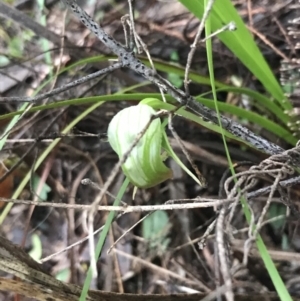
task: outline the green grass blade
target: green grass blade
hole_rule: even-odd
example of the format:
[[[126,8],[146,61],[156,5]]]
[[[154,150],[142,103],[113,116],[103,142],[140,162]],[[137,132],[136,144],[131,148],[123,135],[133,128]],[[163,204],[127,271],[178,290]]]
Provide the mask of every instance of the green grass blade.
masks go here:
[[[241,87],[236,87],[222,83],[222,82],[215,81],[215,84],[219,91],[225,91],[232,92],[238,94],[244,94],[248,96],[254,100],[253,105],[256,105],[255,100],[268,111],[273,113],[278,119],[280,121],[285,125],[289,120],[289,116],[284,113],[281,107],[272,101],[267,97],[260,93],[247,88]],[[181,66],[177,64],[162,61],[158,59],[153,59],[156,70],[168,73],[173,73],[180,76],[184,78],[185,69]],[[116,59],[116,56],[105,56],[101,55],[83,59],[69,66],[62,69],[59,74],[73,69],[76,67],[81,66],[86,64],[99,63],[107,61],[111,59]],[[194,71],[190,71],[190,79],[197,83],[206,85],[210,85],[210,80],[207,76],[203,76]],[[145,64],[151,66],[147,58],[140,57],[141,61]],[[47,80],[46,84],[49,82]]]
[[[108,216],[104,226],[103,230],[100,235],[96,248],[95,253],[95,258],[97,262],[99,258],[106,238],[116,212],[112,211],[111,211]],[[91,265],[88,270],[87,276],[85,280],[84,284],[80,297],[79,301],[84,301],[86,300],[92,279],[92,272]],[[120,203],[127,188],[129,184],[129,180],[127,177],[121,186],[119,191],[113,204],[113,206],[118,206]]]
[[[266,117],[260,114],[238,107],[234,105],[218,101],[218,107],[220,111],[225,113],[229,113],[240,118],[241,119],[245,119],[265,129],[288,142],[294,146],[297,142],[297,138],[292,135],[289,131],[277,123],[272,121]],[[214,104],[211,100],[204,98],[197,97],[196,99],[203,104],[210,108],[214,109]]]
[[[297,139],[285,128],[278,123],[272,121],[260,114],[223,102],[218,102],[218,106],[221,112],[228,113],[258,125],[274,134],[278,137],[293,145],[297,144]],[[134,93],[132,94],[120,94],[88,97],[57,102],[31,108],[28,112],[34,112],[42,110],[55,109],[71,105],[81,105],[88,104],[100,101],[139,101],[145,98],[152,98],[161,99],[161,95],[156,93]],[[196,97],[197,100],[210,108],[214,109],[214,102],[210,99],[200,97]],[[10,113],[0,116],[0,120],[11,118],[22,113],[24,111],[18,111],[16,112]],[[162,109],[166,106],[160,101],[155,104],[156,109]],[[216,130],[216,127],[212,127],[209,123],[203,123],[196,121],[200,124],[208,128]],[[174,99],[166,94],[166,100],[171,102]],[[193,118],[197,120],[196,114]],[[234,140],[236,138],[230,135]],[[202,119],[198,117],[199,121]]]
[[[281,301],[292,301],[291,297],[286,288],[275,266],[260,235],[259,234],[256,241],[257,247],[262,258],[264,262],[265,266],[280,297]],[[219,114],[218,103],[216,97],[216,92],[214,84],[213,62],[212,55],[212,50],[211,39],[206,41],[206,45],[208,62],[210,76],[212,80],[212,88],[216,110],[219,118]],[[249,224],[251,220],[251,216],[247,201],[242,197],[241,202],[244,213]],[[230,154],[228,150],[224,133],[222,132],[222,136],[227,157],[230,167],[232,175],[235,175],[235,173],[231,159]],[[207,36],[211,34],[210,21],[210,16],[206,22],[206,28],[205,28]],[[219,121],[220,127],[221,125],[220,119]]]
[[[226,91],[238,94],[244,94],[251,97],[256,101],[262,106],[267,110],[265,111],[271,112],[281,121],[285,124],[290,120],[289,115],[285,114],[283,109],[274,102],[269,99],[269,98],[258,92],[244,87],[236,87],[222,83],[222,82],[215,81],[215,85],[218,89],[218,92],[222,91]],[[184,77],[184,68],[181,66],[173,63],[169,63],[154,59],[153,61],[157,70],[162,71],[168,73],[173,73],[180,76]],[[190,71],[189,77],[193,82],[205,85],[210,85],[210,78],[201,75],[194,71]],[[145,64],[150,64],[145,60],[141,59]],[[256,102],[253,102],[254,107]]]
[[[220,39],[260,81],[266,89],[280,104],[285,109],[290,109],[292,104],[284,101],[285,97],[281,87],[252,37],[230,0],[216,0],[210,15],[211,21],[212,31],[216,31],[233,20],[237,26],[237,30],[233,32],[226,31],[218,35]],[[179,0],[185,7],[197,17],[201,20],[204,10],[204,0]]]

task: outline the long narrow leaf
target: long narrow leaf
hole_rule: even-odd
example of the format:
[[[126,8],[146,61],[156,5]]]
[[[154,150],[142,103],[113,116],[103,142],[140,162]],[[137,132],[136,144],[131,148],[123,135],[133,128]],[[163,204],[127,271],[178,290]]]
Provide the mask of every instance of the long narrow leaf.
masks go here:
[[[269,93],[279,102],[284,109],[288,109],[292,107],[289,103],[284,101],[285,97],[281,87],[270,68],[258,47],[257,46],[252,36],[234,7],[230,0],[216,0],[210,15],[211,21],[212,31],[215,31],[221,28],[230,22],[235,22],[237,28],[236,32],[226,31],[218,35],[219,38],[261,82]],[[204,0],[179,0],[185,7],[197,17],[201,20],[204,10]]]

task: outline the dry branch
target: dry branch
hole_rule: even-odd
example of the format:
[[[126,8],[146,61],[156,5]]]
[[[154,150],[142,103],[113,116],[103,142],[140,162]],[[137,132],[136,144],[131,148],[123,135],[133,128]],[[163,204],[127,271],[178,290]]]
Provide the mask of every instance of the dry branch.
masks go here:
[[[13,280],[4,278],[0,278],[0,290],[4,291],[8,291],[30,297],[40,301],[73,301],[78,300],[81,292],[81,287],[71,284],[66,284],[45,273],[40,265],[36,262],[26,253],[20,248],[14,245],[4,237],[0,237],[0,269],[20,278],[20,280]],[[209,295],[206,294],[187,294],[165,295],[145,295],[121,294],[98,291],[89,291],[86,301],[175,301],[198,301]],[[235,301],[253,301],[262,300],[275,301],[279,300],[275,294],[256,295],[236,295]],[[300,298],[294,298],[295,301],[300,301]]]

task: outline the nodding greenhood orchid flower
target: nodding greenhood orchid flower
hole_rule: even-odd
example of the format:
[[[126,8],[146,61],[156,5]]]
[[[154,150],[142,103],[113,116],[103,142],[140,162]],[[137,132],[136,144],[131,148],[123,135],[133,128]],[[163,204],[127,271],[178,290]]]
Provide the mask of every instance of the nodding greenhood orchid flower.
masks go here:
[[[172,171],[163,164],[162,149],[163,129],[159,118],[155,118],[151,123],[140,140],[130,153],[122,168],[123,172],[136,187],[141,188],[149,188],[155,186],[172,177]],[[147,124],[155,113],[155,110],[145,104],[141,104],[129,107],[124,109],[114,116],[109,125],[108,130],[108,140],[114,150],[121,159],[129,149],[130,149],[137,137],[145,128]]]

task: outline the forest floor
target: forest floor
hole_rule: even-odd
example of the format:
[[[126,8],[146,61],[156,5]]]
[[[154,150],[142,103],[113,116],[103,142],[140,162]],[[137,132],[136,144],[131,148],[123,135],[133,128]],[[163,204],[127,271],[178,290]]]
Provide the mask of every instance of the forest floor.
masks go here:
[[[155,212],[145,221],[138,223],[145,213],[133,212],[122,215],[114,222],[97,265],[98,275],[91,288],[107,291],[140,294],[166,294],[202,292],[207,294],[223,283],[219,273],[219,264],[215,256],[216,242],[214,231],[209,235],[203,248],[199,248],[199,241],[218,213],[216,207]],[[81,185],[81,180],[87,177],[102,187],[117,161],[117,157],[106,140],[82,134],[101,134],[104,138],[110,120],[118,111],[136,102],[132,101],[108,101],[80,121],[70,136],[62,137],[59,133],[86,108],[87,104],[68,106],[25,114],[8,138],[0,171],[2,175],[28,151],[22,163],[0,186],[0,197],[10,198],[24,177],[36,163],[38,157],[49,144],[49,140],[58,137],[63,138],[33,175],[30,182],[22,191],[18,199],[37,200],[35,191],[40,190],[39,196],[43,201],[70,204],[91,204],[100,192],[93,187]],[[99,70],[103,66],[101,62],[88,62],[58,75],[59,71],[84,58],[112,54],[79,21],[68,12],[60,1],[46,1],[42,10],[35,0],[10,1],[16,8],[44,26],[44,32],[34,33],[23,24],[0,18],[0,96],[31,96],[35,93],[41,93],[63,85]],[[90,256],[84,212],[65,209],[14,204],[0,227],[1,234],[41,259],[59,252],[43,263],[45,270],[64,281],[82,285],[90,262]],[[139,189],[133,198],[133,186],[129,188],[122,201],[129,205],[151,205],[164,204],[167,200],[205,198],[215,199],[223,197],[220,187],[224,173],[229,169],[222,139],[220,135],[183,118],[176,117],[173,122],[175,128],[208,184],[206,188],[201,188],[170,159],[167,164],[173,169],[173,179],[146,190]],[[136,29],[155,61],[173,62],[185,67],[188,53],[199,23],[178,1],[137,0],[136,5]],[[297,1],[245,1],[234,0],[234,3],[244,21],[248,26],[261,50],[279,81],[282,54],[288,58],[297,57],[291,50],[296,42],[286,34],[291,20],[300,15],[300,7]],[[290,293],[300,297],[300,234],[297,219],[275,195],[266,219],[278,218],[263,225],[260,233]],[[102,95],[109,95],[136,84],[138,92],[157,93],[157,89],[147,83],[138,75],[123,69],[68,90],[50,98],[54,101]],[[228,84],[237,83],[263,93],[263,87],[218,39],[213,38],[213,56],[216,80]],[[234,275],[234,292],[246,294],[274,292],[273,284],[254,244],[246,265]],[[123,43],[124,39],[121,17],[127,13],[127,0],[109,1],[78,1],[78,3],[102,25],[107,32]],[[248,238],[248,226],[241,206],[237,206],[232,224],[232,233],[227,233],[226,242],[231,267],[240,265],[243,259],[245,242]],[[234,163],[245,162],[237,171],[244,170],[266,159],[267,155],[233,140],[228,140],[229,152]],[[191,68],[202,75],[208,77],[205,45],[200,45],[197,50]],[[246,123],[247,128],[286,149],[293,147],[255,124]],[[218,100],[252,109],[251,104],[240,96],[225,92],[219,92]],[[120,172],[102,203],[112,204],[125,177]],[[259,214],[267,201],[267,195],[249,201],[254,214]],[[190,88],[192,96],[209,92],[211,87],[192,84]],[[0,115],[13,112],[19,107],[15,104],[0,103]],[[109,214],[100,211],[95,218],[95,229],[101,228]],[[175,139],[170,136],[170,142],[181,159],[190,167]],[[299,192],[296,185],[290,192],[293,202],[297,208]],[[64,38],[58,41],[42,39],[50,31]],[[115,250],[107,255],[107,251],[122,234],[137,223],[115,246]],[[257,184],[256,189],[268,185],[268,179],[261,179]],[[61,251],[80,240],[84,241],[67,252]],[[0,130],[4,129],[10,120],[0,120]],[[55,78],[40,90],[41,84],[50,78]],[[0,300],[8,300],[7,294],[0,292]],[[38,188],[39,179],[46,179],[46,184]],[[10,54],[10,63],[6,65],[5,60]],[[6,203],[2,202],[0,210],[4,210]],[[48,99],[41,103],[46,106]],[[160,74],[169,78],[165,72]]]

